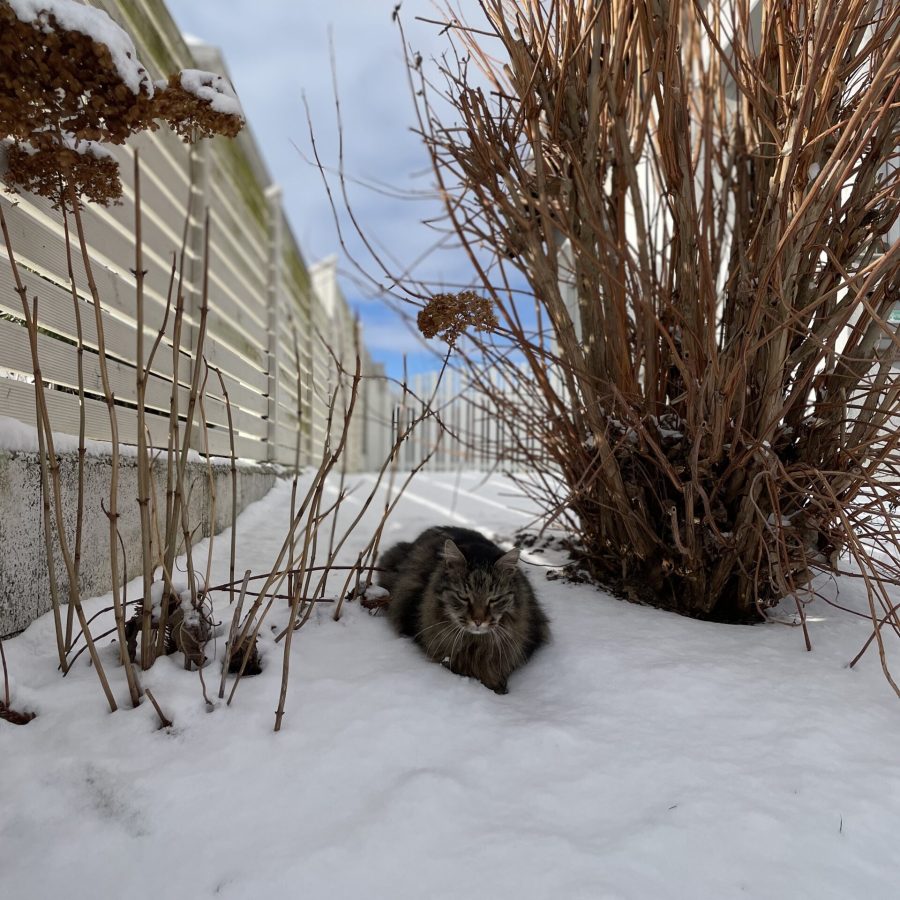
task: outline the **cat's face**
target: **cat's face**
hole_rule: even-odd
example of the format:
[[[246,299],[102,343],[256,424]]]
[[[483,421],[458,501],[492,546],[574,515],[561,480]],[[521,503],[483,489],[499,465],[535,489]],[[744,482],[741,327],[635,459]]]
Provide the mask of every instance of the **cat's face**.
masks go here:
[[[447,547],[444,554],[447,576],[442,594],[444,608],[449,618],[459,627],[472,635],[488,635],[501,626],[505,617],[513,611],[516,601],[513,577],[518,557],[517,551],[512,551],[499,559],[491,568],[468,569],[460,553],[458,557]]]

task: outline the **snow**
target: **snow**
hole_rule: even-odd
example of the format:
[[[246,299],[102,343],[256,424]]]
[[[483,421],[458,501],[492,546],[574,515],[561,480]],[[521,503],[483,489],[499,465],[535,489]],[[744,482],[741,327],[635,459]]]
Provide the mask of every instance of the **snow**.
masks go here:
[[[206,71],[194,69],[186,69],[181,72],[180,84],[184,90],[203,100],[207,101],[215,112],[222,114],[236,116],[243,119],[243,112],[239,101],[232,87],[222,76]]]
[[[48,16],[52,14],[62,28],[83,34],[95,41],[106,45],[109,49],[112,61],[125,85],[136,95],[142,91],[152,97],[154,91],[153,85],[146,70],[139,61],[133,42],[127,33],[121,28],[103,11],[72,0],[9,0],[9,4],[20,21],[30,23],[47,33],[52,31]]]
[[[96,159],[115,159],[115,156],[98,142],[80,138],[68,132],[62,132],[59,143],[64,147],[70,149],[83,156],[90,156]],[[19,141],[16,146],[29,155],[33,155],[39,151],[28,141]],[[14,142],[10,139],[5,139],[2,143],[9,146]]]
[[[900,821],[900,710],[872,650],[853,671],[845,667],[870,632],[866,622],[822,604],[810,607],[813,653],[806,653],[798,629],[775,624],[751,628],[703,623],[615,600],[585,585],[545,581],[543,570],[561,562],[550,550],[524,553],[530,578],[551,616],[554,641],[511,678],[509,695],[499,696],[424,659],[418,649],[354,602],[337,623],[324,603],[294,638],[286,716],[281,733],[272,733],[283,656],[273,637],[288,619],[283,606],[261,636],[264,672],[241,682],[233,704],[206,713],[198,678],[173,655],[142,676],[174,726],[163,731],[150,704],[129,711],[125,682],[108,637],[101,647],[122,710],[111,716],[84,655],[65,680],[56,672],[52,619],[46,616],[5,645],[14,707],[39,713],[28,726],[0,725],[0,865],[4,898],[164,897],[469,898],[656,900],[896,897],[896,828]],[[507,479],[466,473],[418,476],[385,530],[385,546],[438,522],[454,521],[507,539],[530,518],[530,507]],[[239,518],[237,571],[264,571],[274,560],[289,515],[290,484],[282,482]],[[216,597],[217,655],[222,657],[229,614],[226,595]],[[213,581],[227,580],[228,533],[217,537]],[[374,477],[354,476],[360,487],[346,502],[345,516],[354,517]],[[840,582],[840,603],[859,606],[864,602],[855,583]],[[352,562],[371,532],[361,528],[338,562]],[[88,615],[110,603],[105,596],[86,603]],[[204,673],[211,689],[219,680],[214,663]],[[363,520],[372,527],[380,497]],[[194,558],[205,560],[205,541]]]

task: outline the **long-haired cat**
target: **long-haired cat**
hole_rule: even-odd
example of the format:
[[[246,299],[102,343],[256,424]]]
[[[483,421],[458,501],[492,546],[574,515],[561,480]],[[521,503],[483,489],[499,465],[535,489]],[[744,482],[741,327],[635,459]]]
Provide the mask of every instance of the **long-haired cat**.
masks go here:
[[[412,542],[398,543],[383,553],[379,560],[379,583],[391,593],[388,616],[399,633],[412,637],[433,660],[446,663],[454,673],[475,678],[497,693],[506,693],[508,675],[527,661],[534,651],[549,639],[549,623],[523,573],[518,569],[518,549],[506,552],[476,531],[440,525],[424,531]]]

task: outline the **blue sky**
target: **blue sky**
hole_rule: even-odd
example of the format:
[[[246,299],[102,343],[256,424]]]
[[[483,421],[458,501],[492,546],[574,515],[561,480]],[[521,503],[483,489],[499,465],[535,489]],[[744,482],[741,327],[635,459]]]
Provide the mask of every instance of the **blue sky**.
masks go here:
[[[326,165],[336,165],[339,156],[329,41],[333,42],[344,129],[344,162],[348,177],[388,185],[403,192],[428,192],[432,183],[426,153],[411,128],[416,120],[407,82],[400,35],[392,17],[395,0],[332,0],[316,3],[305,0],[166,0],[169,9],[182,31],[219,47],[272,176],[283,188],[285,206],[297,239],[308,263],[338,252],[344,293],[361,315],[370,351],[396,375],[400,370],[402,352],[409,352],[411,369],[432,369],[435,364],[402,322],[353,277],[353,266],[342,249],[319,171],[303,160],[311,148],[303,96],[309,105],[319,152]],[[356,214],[366,232],[404,267],[419,258],[436,239],[436,234],[421,223],[439,210],[436,201],[401,199],[351,183],[349,193]],[[447,48],[437,26],[415,21],[415,17],[439,18],[430,0],[405,0],[401,11],[409,43],[428,60]],[[420,277],[432,284],[467,282],[471,272],[461,251],[443,251],[430,256],[415,269]],[[348,218],[341,210],[340,221],[350,253],[372,274],[378,270],[353,231]],[[463,0],[462,9],[476,21],[480,15],[475,0]]]

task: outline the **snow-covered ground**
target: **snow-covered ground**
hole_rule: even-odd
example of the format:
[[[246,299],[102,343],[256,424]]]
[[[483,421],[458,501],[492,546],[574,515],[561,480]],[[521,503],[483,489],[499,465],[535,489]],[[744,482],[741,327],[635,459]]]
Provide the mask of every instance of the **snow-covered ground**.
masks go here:
[[[272,898],[619,898],[631,900],[730,898],[895,898],[900,896],[896,866],[900,802],[900,705],[884,680],[874,651],[853,671],[845,667],[867,636],[866,623],[823,606],[813,611],[813,653],[806,653],[798,630],[778,625],[745,628],[702,623],[613,600],[588,587],[546,581],[541,566],[530,566],[530,576],[553,621],[554,641],[510,680],[510,693],[502,697],[425,660],[415,646],[391,633],[387,621],[351,604],[337,623],[325,605],[295,637],[287,713],[281,734],[272,733],[281,669],[281,649],[267,633],[263,675],[241,682],[233,705],[206,713],[196,672],[184,672],[175,656],[161,661],[143,678],[175,725],[165,732],[149,704],[131,711],[112,645],[104,647],[123,710],[110,716],[94,674],[83,658],[65,680],[56,671],[52,621],[48,615],[6,645],[14,707],[39,713],[27,727],[0,724],[0,894],[4,898]],[[470,525],[505,538],[530,518],[509,482],[496,477],[485,485],[471,476],[419,476],[389,525],[390,539],[407,538],[438,521]],[[267,569],[277,552],[288,516],[289,487],[282,483],[239,519],[239,568]],[[227,575],[227,536],[219,537],[216,575]],[[841,602],[859,603],[856,586],[843,583]],[[215,665],[206,671],[212,689],[218,678]]]

